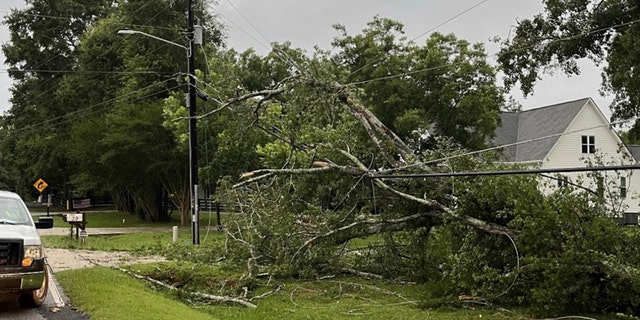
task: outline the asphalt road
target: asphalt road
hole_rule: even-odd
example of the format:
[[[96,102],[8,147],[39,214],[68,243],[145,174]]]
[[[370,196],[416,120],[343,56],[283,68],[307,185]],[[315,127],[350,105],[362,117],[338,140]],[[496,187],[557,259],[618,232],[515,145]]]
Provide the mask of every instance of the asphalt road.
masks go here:
[[[43,319],[50,320],[85,320],[89,318],[67,305],[67,300],[56,281],[52,271],[50,272],[49,287],[49,291],[44,305],[39,308],[26,308],[21,306],[17,301],[17,297],[3,297],[0,301],[0,319],[7,320],[39,320]]]
[[[50,269],[49,291],[44,305],[39,308],[26,308],[21,306],[17,301],[17,297],[0,297],[0,320],[6,320],[87,320],[89,317],[77,311],[72,307],[68,305],[68,300],[55,278],[54,272]],[[166,227],[160,228],[115,228],[91,229],[91,234],[117,234],[131,232],[142,232],[165,231],[170,232],[170,229]],[[51,229],[39,229],[40,235],[69,235],[69,228],[53,228]],[[47,215],[45,213],[40,215]]]

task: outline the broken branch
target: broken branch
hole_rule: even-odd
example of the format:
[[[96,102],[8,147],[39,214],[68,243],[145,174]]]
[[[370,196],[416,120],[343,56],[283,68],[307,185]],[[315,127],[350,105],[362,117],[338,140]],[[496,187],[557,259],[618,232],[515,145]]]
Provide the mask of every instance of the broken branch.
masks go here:
[[[138,279],[145,280],[154,284],[173,291],[180,291],[199,298],[210,300],[218,302],[230,302],[242,305],[246,307],[253,308],[258,308],[255,304],[243,299],[227,296],[221,296],[208,294],[197,292],[193,292],[185,291],[152,278],[147,276],[143,276],[122,268],[114,267],[113,268],[129,275],[133,277]]]

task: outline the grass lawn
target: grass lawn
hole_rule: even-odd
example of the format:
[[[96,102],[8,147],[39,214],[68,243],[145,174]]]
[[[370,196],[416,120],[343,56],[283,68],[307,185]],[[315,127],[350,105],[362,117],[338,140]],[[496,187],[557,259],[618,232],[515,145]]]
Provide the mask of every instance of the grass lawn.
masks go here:
[[[171,294],[159,292],[143,282],[116,270],[98,267],[94,268],[60,272],[56,276],[75,307],[88,314],[95,320],[136,319],[241,319],[253,320],[272,319],[398,319],[432,319],[436,320],[461,319],[519,319],[518,316],[493,309],[475,308],[452,310],[427,310],[419,308],[410,297],[418,293],[420,288],[392,286],[353,279],[342,281],[335,280],[302,282],[286,282],[279,292],[266,298],[254,301],[259,306],[255,310],[239,306],[220,304],[191,300],[192,305],[188,306],[179,301]],[[398,290],[407,296],[403,299],[386,290]]]
[[[145,254],[157,254],[162,253],[168,249],[176,249],[172,244],[172,234],[171,230],[168,226],[166,232],[143,232],[128,234],[106,235],[89,235],[84,245],[75,239],[70,239],[69,235],[60,236],[56,235],[52,236],[42,236],[41,238],[45,247],[51,247],[67,249],[80,249],[106,251],[126,251]],[[201,233],[201,244],[205,245],[209,242],[214,242],[223,241],[224,235],[219,232],[214,231],[210,231],[208,235],[204,232]],[[191,245],[192,239],[189,229],[181,228],[179,232],[178,241],[180,245]]]
[[[172,220],[164,222],[151,223],[140,219],[138,216],[116,211],[100,211],[98,212],[86,212],[87,227],[101,228],[120,227],[138,227],[161,226],[166,226],[179,225],[180,223],[179,218],[177,214],[172,215]],[[69,223],[65,221],[59,216],[54,216],[54,227],[69,227]],[[75,212],[67,212],[71,214]]]
[[[150,222],[141,220],[138,216],[116,211],[86,211],[87,227],[99,228],[142,227],[156,227],[180,225],[180,218],[178,213],[174,212],[171,216],[171,220],[160,222]],[[200,222],[201,226],[205,226],[209,225],[216,226],[216,212],[202,211],[200,213],[201,217]],[[54,227],[69,227],[69,223],[63,220],[58,211],[56,216],[54,214]],[[228,213],[223,213],[221,219],[224,221],[227,217]],[[64,212],[66,213],[75,213],[74,211]]]
[[[73,305],[83,312],[89,314],[92,320],[126,320],[151,319],[158,320],[191,319],[196,320],[203,319],[220,319],[170,298],[154,290],[143,283],[123,273],[103,267],[93,267],[95,268],[67,271],[56,273],[56,277],[62,285],[70,298]]]
[[[254,310],[242,306],[203,301],[183,294],[178,294],[160,289],[117,270],[101,267],[58,272],[55,276],[64,288],[74,307],[90,315],[92,320],[149,319],[221,319],[253,320],[274,319],[300,320],[305,319],[364,319],[369,320],[398,319],[465,320],[477,319],[512,320],[530,319],[526,314],[478,305],[467,305],[453,309],[429,309],[420,307],[420,298],[424,292],[424,287],[417,285],[395,285],[382,282],[351,278],[340,278],[312,281],[298,281],[290,280],[283,282],[274,281],[269,287],[256,290],[254,297],[280,286],[280,290],[264,298],[251,301],[258,306]],[[612,315],[592,315],[580,317],[562,317],[562,319],[597,319],[601,320],[632,319],[628,317],[619,317]],[[144,265],[140,269],[163,269],[163,263],[155,265]],[[217,274],[211,276],[211,282],[226,276]],[[199,266],[194,264],[190,268]],[[181,302],[180,295],[184,296]]]

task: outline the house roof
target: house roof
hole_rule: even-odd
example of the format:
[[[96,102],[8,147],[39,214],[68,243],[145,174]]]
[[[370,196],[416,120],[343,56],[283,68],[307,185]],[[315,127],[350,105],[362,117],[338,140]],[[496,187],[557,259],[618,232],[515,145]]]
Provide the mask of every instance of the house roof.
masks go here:
[[[563,133],[590,99],[590,97],[578,100],[566,102],[529,110],[516,112],[505,112],[501,113],[502,122],[500,127],[497,128],[495,136],[492,141],[492,145],[499,146],[506,145],[504,152],[507,161],[516,162],[541,161],[547,155]]]
[[[627,147],[636,162],[640,162],[640,145],[627,145]]]

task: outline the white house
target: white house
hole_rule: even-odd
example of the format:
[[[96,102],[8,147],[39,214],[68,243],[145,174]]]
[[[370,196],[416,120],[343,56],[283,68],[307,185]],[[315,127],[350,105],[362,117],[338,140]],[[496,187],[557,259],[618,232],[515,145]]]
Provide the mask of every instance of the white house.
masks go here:
[[[592,99],[586,98],[529,110],[501,113],[502,124],[496,131],[496,135],[492,142],[496,146],[503,146],[505,161],[530,165],[535,168],[548,169],[585,167],[589,163],[600,166],[624,165],[638,163],[633,153],[640,155],[640,147],[626,147]],[[597,174],[601,177],[588,176],[588,172],[578,172],[543,175],[540,188],[543,192],[550,193],[557,189],[571,184],[593,193],[595,197],[601,196],[610,208],[615,209],[624,224],[637,224],[640,207],[640,170],[625,170],[623,171],[602,171]]]

